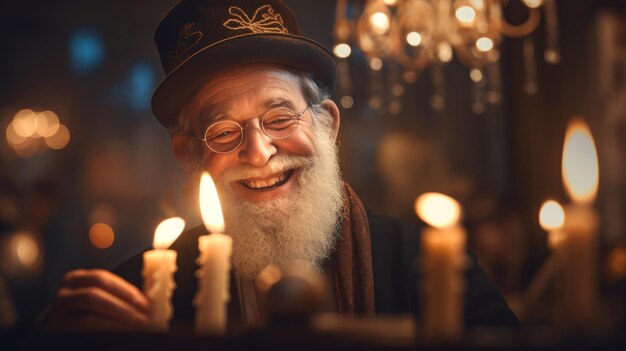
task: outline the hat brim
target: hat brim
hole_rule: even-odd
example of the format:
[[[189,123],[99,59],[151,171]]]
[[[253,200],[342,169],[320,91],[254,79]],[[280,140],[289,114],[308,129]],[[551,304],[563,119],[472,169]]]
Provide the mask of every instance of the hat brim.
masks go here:
[[[278,33],[260,33],[233,37],[213,44],[195,53],[167,75],[157,88],[152,98],[152,110],[157,119],[167,128],[175,126],[181,108],[205,82],[217,73],[226,69],[252,63],[273,63],[295,68],[311,74],[317,80],[327,88],[333,90],[336,78],[336,64],[332,55],[323,45],[304,37]]]

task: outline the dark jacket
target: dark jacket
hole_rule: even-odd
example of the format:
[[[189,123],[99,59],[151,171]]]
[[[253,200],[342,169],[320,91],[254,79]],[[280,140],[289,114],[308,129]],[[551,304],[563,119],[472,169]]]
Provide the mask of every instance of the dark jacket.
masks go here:
[[[376,312],[380,314],[389,314],[410,313],[419,316],[418,288],[419,276],[417,268],[417,260],[419,252],[421,228],[390,217],[368,213],[371,235]],[[478,266],[474,257],[470,255],[471,263],[466,272],[467,286],[465,297],[465,324],[467,328],[479,326],[507,326],[514,327],[518,325],[518,321],[499,292],[495,288],[482,269]],[[171,247],[178,252],[178,270],[175,275],[177,286],[173,296],[173,303],[175,311],[174,320],[191,322],[195,316],[192,302],[197,286],[197,282],[194,273],[197,268],[195,260],[198,256],[197,237],[206,234],[204,227],[197,227],[183,233]],[[116,268],[114,272],[141,288],[142,255],[138,254]],[[231,315],[237,315],[239,310],[236,293],[231,293],[232,300],[229,306]]]

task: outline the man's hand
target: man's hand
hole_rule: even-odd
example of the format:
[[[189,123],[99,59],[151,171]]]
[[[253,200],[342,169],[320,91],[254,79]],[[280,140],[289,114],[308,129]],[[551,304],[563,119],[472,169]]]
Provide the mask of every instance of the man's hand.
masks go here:
[[[149,320],[148,312],[149,303],[145,295],[133,285],[120,277],[106,270],[96,269],[94,270],[75,270],[66,274],[55,297],[50,310],[49,323],[43,328],[53,331],[131,331],[146,330]]]

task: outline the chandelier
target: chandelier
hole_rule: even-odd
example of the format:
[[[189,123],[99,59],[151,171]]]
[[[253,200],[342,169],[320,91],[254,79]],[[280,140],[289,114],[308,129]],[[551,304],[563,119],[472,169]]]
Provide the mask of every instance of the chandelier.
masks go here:
[[[431,104],[436,111],[443,111],[446,102],[444,66],[455,57],[469,69],[469,77],[472,82],[472,109],[476,114],[484,113],[486,104],[497,104],[501,99],[500,68],[500,45],[504,37],[523,38],[524,88],[526,93],[532,95],[538,91],[533,33],[539,25],[543,13],[546,33],[544,60],[553,65],[560,61],[556,0],[372,0],[360,1],[338,0],[336,8],[336,20],[333,31],[334,44],[333,51],[338,59],[338,82],[343,108],[350,108],[354,102],[351,96],[352,85],[348,60],[357,47],[363,55],[369,67],[369,106],[382,112],[397,114],[403,109],[401,99],[405,84],[415,82],[423,71],[429,68],[433,83],[433,93]],[[514,1],[520,1],[527,15],[524,23],[514,24],[508,22],[503,13],[504,8]]]

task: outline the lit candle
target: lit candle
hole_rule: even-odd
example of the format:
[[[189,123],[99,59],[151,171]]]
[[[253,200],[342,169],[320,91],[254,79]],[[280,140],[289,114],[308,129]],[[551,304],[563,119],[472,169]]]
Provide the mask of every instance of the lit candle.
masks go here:
[[[431,226],[423,230],[421,241],[422,249],[422,269],[424,276],[422,287],[422,319],[421,324],[425,340],[441,340],[452,341],[461,339],[463,328],[463,297],[465,286],[463,272],[467,258],[465,252],[466,234],[459,222],[461,215],[460,205],[451,197],[437,193],[425,193],[418,198],[415,205],[415,209],[419,217]]]
[[[564,224],[565,216],[562,206],[554,200],[546,200],[543,204],[540,210],[539,217],[539,221],[541,226],[548,234],[547,240],[549,248],[556,250],[559,246],[563,239],[563,232],[562,228]]]
[[[548,232],[547,240],[549,248],[555,251],[546,261],[537,272],[530,283],[524,297],[524,308],[520,313],[526,313],[532,304],[535,303],[544,292],[556,274],[559,267],[560,253],[560,249],[564,236],[562,228],[564,223],[564,211],[561,205],[554,200],[546,200],[540,208],[539,217],[539,222],[542,228]],[[557,288],[561,289],[563,287],[559,286]]]
[[[214,335],[225,334],[227,322],[227,304],[230,299],[229,293],[232,244],[232,237],[220,233],[224,231],[224,221],[218,195],[213,181],[209,174],[204,171],[200,184],[200,206],[203,220],[207,230],[214,234],[199,236],[198,245],[200,253],[197,262],[200,267],[197,272],[198,284],[198,289],[193,302],[196,309],[195,320],[196,334],[206,335],[210,334]]]
[[[184,229],[185,223],[181,218],[175,217],[162,222],[156,227],[153,245],[154,250],[150,250],[144,253],[143,258],[143,289],[148,299],[150,307],[149,313],[151,329],[155,331],[164,332],[169,329],[169,322],[173,314],[173,308],[171,302],[172,292],[176,285],[172,275],[177,269],[176,261],[177,255],[176,251],[167,249],[178,237]]]
[[[561,249],[561,281],[563,286],[561,318],[560,323],[563,329],[570,332],[588,329],[594,323],[593,319],[597,306],[597,296],[598,282],[596,274],[599,220],[597,214],[593,208],[593,203],[597,194],[599,178],[599,168],[596,149],[591,133],[586,123],[581,119],[575,119],[569,124],[565,139],[562,163],[562,173],[564,184],[574,203],[565,208],[565,220],[563,228],[564,235]]]

